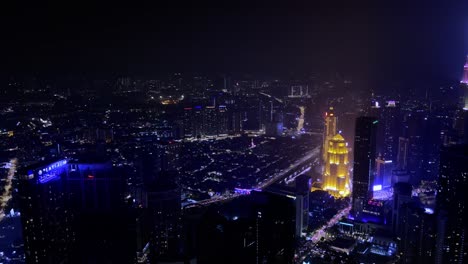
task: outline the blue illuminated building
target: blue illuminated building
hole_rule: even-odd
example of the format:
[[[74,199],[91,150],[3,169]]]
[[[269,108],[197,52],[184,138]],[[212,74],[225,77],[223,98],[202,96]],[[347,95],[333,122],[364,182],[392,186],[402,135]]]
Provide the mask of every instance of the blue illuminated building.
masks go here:
[[[65,178],[68,171],[65,160],[59,159],[60,160],[45,161],[32,166],[26,169],[27,173],[22,173],[20,176],[19,194],[20,210],[22,214],[22,220],[25,248],[26,261],[33,263],[58,263],[69,260],[71,256],[72,245],[76,238],[76,230],[72,223],[75,217],[73,210],[67,210],[67,189],[64,183],[61,179]]]
[[[58,159],[60,160],[48,161],[40,164],[31,169],[29,169],[27,173],[28,179],[35,179],[39,183],[43,184],[53,180],[59,179],[62,175],[66,173],[68,169],[67,164],[67,159]]]
[[[58,159],[41,162],[26,168],[20,173],[19,194],[19,199],[25,246],[26,259],[28,263],[89,263],[118,262],[131,263],[136,257],[136,229],[135,219],[123,202],[123,188],[122,174],[113,168],[110,162],[97,159],[90,158],[86,160]]]

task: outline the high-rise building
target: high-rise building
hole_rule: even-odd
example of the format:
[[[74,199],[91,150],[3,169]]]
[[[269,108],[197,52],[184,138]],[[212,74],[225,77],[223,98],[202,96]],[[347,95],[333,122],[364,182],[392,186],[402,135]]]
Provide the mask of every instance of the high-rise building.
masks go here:
[[[22,175],[19,188],[19,197],[22,219],[25,248],[25,253],[27,261],[31,263],[63,263],[71,260],[72,250],[76,236],[76,231],[73,223],[76,217],[72,210],[68,210],[65,206],[68,202],[64,184],[60,179],[66,177],[67,171],[67,160],[56,160],[49,162],[39,163],[27,168],[27,174]]]
[[[408,149],[409,141],[408,139],[403,137],[399,137],[398,146],[397,160],[396,165],[398,170],[406,170],[407,168],[407,161]]]
[[[444,136],[447,131],[447,127],[452,126],[453,119],[447,122],[446,118],[437,118],[438,114],[432,113],[427,109],[417,109],[406,115],[404,123],[405,130],[405,138],[408,138],[407,159],[407,169],[410,173],[411,177],[410,180],[412,184],[418,184],[421,180],[430,181],[436,180],[438,172],[439,156],[439,149],[443,142]],[[443,115],[453,115],[447,112]]]
[[[335,114],[334,115],[333,107],[330,107],[328,112],[325,113],[325,125],[324,129],[323,142],[322,153],[323,161],[325,162],[328,155],[328,146],[329,146],[328,142],[337,132],[337,118]]]
[[[341,135],[346,139],[348,139],[348,143],[350,148],[352,149],[353,148],[352,144],[354,144],[353,140],[350,139],[354,139],[355,127],[355,123],[357,116],[358,115],[354,112],[346,112],[342,114],[340,114],[340,119],[338,124],[338,131],[341,131]]]
[[[197,248],[195,258],[198,263],[292,263],[294,255],[295,235],[295,200],[291,198],[266,192],[257,192],[253,191],[250,195],[239,198],[215,208],[210,208],[204,213],[195,233],[194,242]]]
[[[468,84],[468,55],[466,61],[466,62],[464,66],[463,76],[461,82],[461,83]]]
[[[392,167],[393,165],[391,160],[386,160],[381,157],[378,157],[375,161],[376,166],[375,171],[375,173],[373,185],[373,190],[375,191],[380,190],[384,188],[391,187],[392,183]]]
[[[186,107],[184,108],[183,125],[183,136],[187,138],[187,137],[191,137],[196,136],[192,133],[194,132],[193,115],[193,108],[191,107]]]
[[[435,216],[433,210],[420,207],[418,203],[414,202],[407,202],[400,205],[398,209],[398,229],[396,233],[398,244],[398,248],[400,252],[400,263],[421,263],[434,263],[436,234],[435,227]]]
[[[150,232],[150,252],[152,260],[171,259],[177,259],[181,254],[181,235],[182,231],[181,212],[181,190],[176,180],[177,172],[162,172],[162,174],[154,183],[145,185],[144,189],[143,207],[149,212]]]
[[[437,242],[436,263],[465,263],[467,260],[468,248],[468,244],[465,239],[467,235],[468,225],[468,211],[466,203],[468,199],[467,191],[468,187],[468,145],[456,145],[442,148],[440,158],[440,167],[438,181],[438,193],[436,199],[436,211],[438,215],[437,224]]]
[[[119,172],[113,169],[111,163],[98,160],[73,160],[60,159],[32,165],[24,170],[28,173],[22,173],[19,188],[19,198],[22,217],[26,256],[28,263],[100,263],[121,261],[127,263],[135,261],[137,250],[137,244],[136,217],[132,219],[133,215],[127,213],[127,208],[123,201],[123,189],[124,183]]]
[[[403,182],[397,182],[393,187],[394,193],[393,191],[393,196],[392,219],[392,229],[394,233],[398,233],[401,225],[400,220],[401,220],[399,216],[401,207],[405,204],[411,202],[412,192],[412,188],[411,184]]]
[[[218,106],[207,106],[203,109],[202,106],[188,107],[184,108],[183,125],[183,131],[184,137],[212,136],[227,135],[229,131],[229,113],[227,107],[224,105],[220,105]],[[240,123],[239,119],[235,120]]]
[[[463,76],[461,82],[461,104],[463,109],[468,110],[468,55],[467,58],[466,62],[464,66]]]
[[[360,117],[356,119],[354,151],[354,157],[352,197],[352,212],[353,216],[359,218],[365,204],[373,195],[373,188],[375,164],[376,152],[376,136],[378,120],[373,117]]]
[[[201,137],[204,133],[204,118],[202,106],[201,106],[198,105],[193,108],[193,115],[192,120],[193,128],[192,133],[193,137]]]
[[[206,106],[203,112],[203,122],[204,126],[203,130],[203,134],[207,136],[216,136],[217,134],[217,130],[218,124],[216,107],[214,106]]]
[[[295,179],[296,187],[295,193],[296,201],[296,237],[299,237],[306,233],[308,228],[309,218],[309,204],[310,184],[311,178],[306,175],[300,175]]]
[[[217,134],[220,135],[227,135],[228,133],[228,128],[229,116],[227,107],[224,105],[220,105],[218,106],[217,121]]]
[[[384,107],[380,108],[382,109],[381,114],[379,118],[380,122],[379,127],[380,133],[381,134],[377,136],[382,140],[377,139],[382,143],[380,146],[377,146],[382,156],[385,160],[395,160],[397,155],[398,139],[401,131],[399,131],[400,119],[400,108],[399,104],[395,101],[387,101]]]
[[[350,193],[349,182],[349,170],[348,151],[347,144],[344,139],[340,134],[336,134],[335,136],[328,141],[328,147],[327,156],[325,162],[325,166],[323,178],[324,190],[326,190],[337,196],[345,196]]]
[[[228,108],[230,109],[228,117],[228,129],[230,134],[238,134],[241,132],[242,128],[242,121],[241,119],[242,115],[240,110],[236,108]]]

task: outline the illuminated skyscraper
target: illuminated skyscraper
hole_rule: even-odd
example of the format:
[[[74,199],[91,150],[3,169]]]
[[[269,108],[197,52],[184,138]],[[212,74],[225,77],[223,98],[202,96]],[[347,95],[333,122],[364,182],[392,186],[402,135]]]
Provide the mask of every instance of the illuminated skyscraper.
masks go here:
[[[463,78],[462,78],[461,82],[465,84],[468,84],[468,55],[467,58],[466,62],[464,66]]]
[[[328,112],[325,113],[325,123],[323,141],[322,156],[323,154],[323,161],[326,162],[328,154],[328,145],[329,147],[328,141],[335,136],[337,128],[337,118],[334,113],[333,111],[333,107],[330,107]]]
[[[332,194],[337,195],[345,196],[349,194],[349,170],[348,151],[347,144],[344,139],[340,134],[336,134],[335,136],[328,141],[328,150],[325,165],[324,176],[323,174],[324,189],[330,191]]]
[[[376,167],[375,172],[375,176],[373,186],[373,191],[377,191],[382,189],[383,188],[391,187],[391,183],[392,176],[391,171],[392,165],[393,165],[391,160],[386,160],[379,156],[375,161]]]
[[[461,93],[462,105],[463,109],[468,109],[468,55],[467,58],[466,62],[464,66],[463,76],[461,82]]]

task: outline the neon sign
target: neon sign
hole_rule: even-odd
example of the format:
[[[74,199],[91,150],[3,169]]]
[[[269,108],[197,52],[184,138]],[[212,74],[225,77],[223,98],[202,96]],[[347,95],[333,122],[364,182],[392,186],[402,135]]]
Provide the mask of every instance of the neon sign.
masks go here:
[[[41,183],[45,183],[57,178],[64,172],[66,168],[67,160],[63,159],[65,160],[60,160],[45,166],[38,169],[33,172],[33,176],[38,178],[38,182]]]

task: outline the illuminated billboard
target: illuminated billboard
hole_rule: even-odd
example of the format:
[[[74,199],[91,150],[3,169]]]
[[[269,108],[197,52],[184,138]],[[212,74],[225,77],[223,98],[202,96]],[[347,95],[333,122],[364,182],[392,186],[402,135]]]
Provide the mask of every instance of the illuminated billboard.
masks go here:
[[[66,172],[67,166],[67,161],[66,159],[62,159],[51,163],[46,165],[44,165],[28,171],[28,179],[32,179],[36,178],[39,183],[45,183],[57,178],[61,177],[59,176],[65,172]]]

